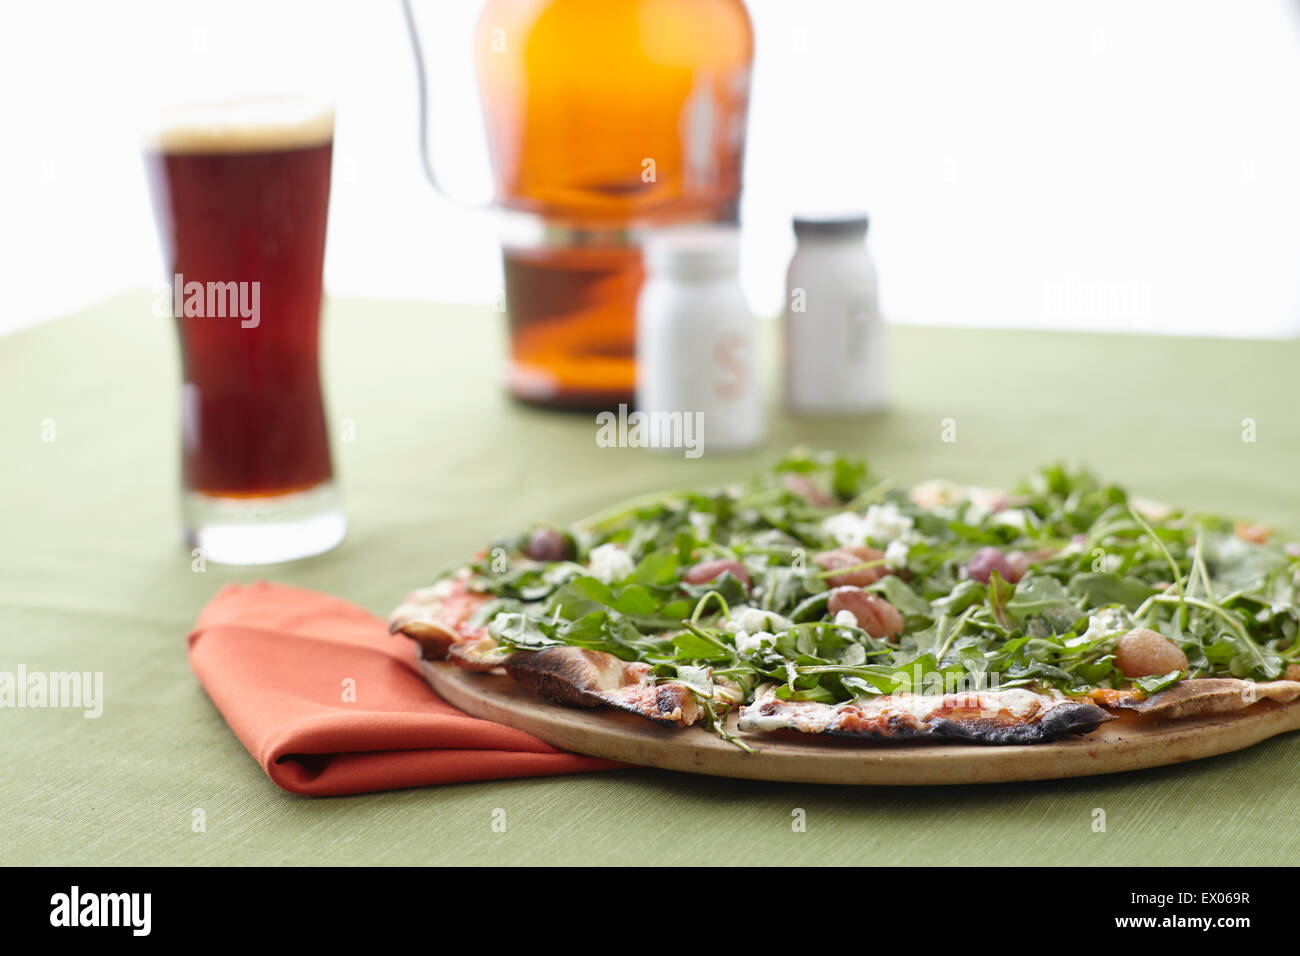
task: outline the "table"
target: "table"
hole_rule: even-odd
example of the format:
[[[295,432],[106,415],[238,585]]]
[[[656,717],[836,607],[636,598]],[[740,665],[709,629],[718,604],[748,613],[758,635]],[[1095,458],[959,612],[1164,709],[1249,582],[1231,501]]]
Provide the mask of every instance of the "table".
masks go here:
[[[97,721],[67,710],[0,710],[0,858],[10,864],[771,863],[935,864],[1105,863],[1110,864],[1294,864],[1300,844],[1296,807],[1300,733],[1208,761],[1117,776],[1015,785],[887,789],[768,784],[642,770],[452,786],[329,799],[297,797],[275,788],[232,735],[188,669],[183,638],[198,610],[222,583],[266,577],[336,593],[381,614],[445,563],[534,518],[567,521],[632,495],[665,487],[727,479],[765,465],[793,444],[864,451],[879,470],[908,482],[940,475],[983,485],[1008,483],[1039,462],[1080,460],[1150,497],[1251,516],[1300,531],[1297,342],[1231,341],[897,327],[892,330],[894,404],[885,415],[848,423],[797,422],[774,412],[768,445],[755,453],[685,460],[680,454],[598,447],[592,416],[547,413],[513,404],[500,389],[501,316],[474,307],[334,300],[326,317],[325,360],[337,463],[351,525],[343,546],[315,560],[264,569],[193,568],[177,531],[177,357],[173,331],[144,293],[120,297],[79,314],[0,339],[0,669],[103,671],[106,707]],[[956,421],[956,442],[940,440],[945,418]],[[190,826],[196,808],[205,813],[202,833]],[[505,832],[492,828],[496,810],[505,810]],[[340,440],[349,419],[356,440]]]

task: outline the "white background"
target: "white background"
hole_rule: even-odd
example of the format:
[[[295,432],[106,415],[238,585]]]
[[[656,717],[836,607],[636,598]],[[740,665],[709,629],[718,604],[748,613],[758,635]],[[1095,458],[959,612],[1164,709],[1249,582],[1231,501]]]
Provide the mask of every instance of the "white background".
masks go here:
[[[1300,331],[1300,10],[1294,0],[749,0],[758,38],[744,204],[744,281],[753,307],[763,315],[780,311],[792,209],[833,204],[868,208],[885,313],[896,321],[970,325],[1097,328],[1217,335],[1292,335]],[[0,251],[5,265],[0,332],[56,316],[125,289],[148,287],[162,275],[137,147],[140,107],[181,92],[206,69],[230,82],[329,81],[339,105],[326,283],[333,295],[438,299],[491,304],[500,285],[494,221],[438,199],[423,181],[418,164],[414,72],[397,0],[53,2],[6,4],[0,16],[0,85],[4,98]],[[470,64],[470,30],[480,4],[474,0],[417,0],[436,89],[438,162],[450,184],[468,195],[487,191],[486,162]]]

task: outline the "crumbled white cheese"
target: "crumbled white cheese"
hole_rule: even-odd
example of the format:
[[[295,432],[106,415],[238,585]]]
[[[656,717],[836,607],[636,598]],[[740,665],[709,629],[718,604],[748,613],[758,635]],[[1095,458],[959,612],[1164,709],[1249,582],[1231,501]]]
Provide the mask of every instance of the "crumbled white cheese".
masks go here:
[[[1072,647],[1096,642],[1104,638],[1111,632],[1123,629],[1125,625],[1122,617],[1116,608],[1108,608],[1100,611],[1096,614],[1090,615],[1088,628],[1085,633],[1076,637],[1065,641],[1065,645]]]
[[[1001,510],[1007,506],[1008,500],[1006,493],[1000,490],[971,486],[966,489],[966,498],[975,506],[988,513],[993,513]]]
[[[1162,521],[1168,518],[1173,512],[1172,507],[1160,501],[1136,496],[1130,496],[1128,502],[1136,511],[1149,521]]]
[[[858,623],[857,619],[853,612],[847,609],[843,609],[837,612],[834,620],[834,624],[839,627],[857,627]]]
[[[457,582],[453,579],[444,579],[431,586],[428,590],[429,596],[439,599],[444,599],[450,596],[455,588]]]
[[[887,567],[898,569],[905,568],[910,550],[910,544],[902,537],[889,543],[884,552],[884,559]]]
[[[868,508],[866,519],[868,527],[867,538],[874,543],[886,543],[894,540],[910,531],[914,523],[912,518],[902,513],[897,506],[890,501],[880,505],[873,505]]]
[[[1072,537],[1070,541],[1061,548],[1058,552],[1058,557],[1064,557],[1081,554],[1088,542],[1088,535],[1079,534]]]
[[[861,544],[866,536],[865,517],[852,512],[842,512],[826,517],[821,523],[821,530],[838,544],[843,545]]]
[[[627,577],[635,569],[635,563],[626,550],[616,543],[607,543],[592,549],[588,567],[590,575],[607,584],[615,582]]]
[[[821,524],[822,531],[842,546],[859,545],[866,543],[885,544],[898,538],[913,528],[913,520],[910,516],[903,514],[892,501],[882,504],[869,506],[864,515],[846,511],[826,517]]]
[[[964,500],[966,496],[966,490],[952,481],[941,479],[933,479],[917,485],[911,489],[910,496],[912,501],[919,507],[927,509],[954,504]]]
[[[747,653],[759,650],[766,646],[774,645],[776,639],[774,635],[766,631],[757,631],[751,634],[744,630],[740,630],[735,633],[734,638],[736,649],[742,653]]]
[[[731,614],[722,626],[725,630],[734,631],[756,632],[768,629],[779,631],[793,626],[791,621],[778,614],[745,605],[737,605],[731,609]]]
[[[1025,509],[1017,508],[1007,508],[995,513],[992,521],[998,525],[1010,526],[1023,534],[1027,534],[1038,525],[1037,518]]]
[[[1015,718],[1027,718],[1036,713],[1042,705],[1040,695],[1023,689],[1014,688],[1006,690],[995,692],[996,700],[990,707],[990,716],[995,715],[999,704]]]
[[[693,533],[697,539],[706,540],[711,538],[713,524],[715,520],[713,516],[692,510],[688,515],[688,520]]]

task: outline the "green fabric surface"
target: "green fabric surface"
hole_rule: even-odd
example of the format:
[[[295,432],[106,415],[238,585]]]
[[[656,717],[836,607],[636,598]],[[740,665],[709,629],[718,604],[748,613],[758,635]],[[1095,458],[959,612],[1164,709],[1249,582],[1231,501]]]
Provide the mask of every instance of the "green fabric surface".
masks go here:
[[[298,798],[274,787],[230,732],[187,667],[184,636],[203,603],[225,582],[268,578],[336,593],[381,615],[440,566],[533,519],[566,521],[652,489],[725,480],[763,466],[795,443],[865,452],[878,470],[908,482],[940,475],[982,485],[1007,485],[1040,461],[1079,460],[1148,497],[1254,517],[1299,532],[1296,342],[1248,342],[898,327],[892,331],[893,405],[886,414],[848,423],[800,422],[773,414],[768,444],[752,454],[685,459],[678,454],[597,447],[592,416],[547,413],[514,405],[501,390],[501,317],[481,309],[334,300],[326,318],[325,357],[336,461],[351,521],[347,540],[332,553],[290,566],[194,571],[178,532],[178,371],[173,329],[150,313],[150,295],[120,297],[79,315],[0,339],[0,669],[104,671],[105,707],[97,721],[68,710],[0,710],[0,859],[11,864],[735,863],[1294,864],[1300,844],[1296,807],[1300,733],[1202,762],[1113,776],[1011,785],[860,789],[750,782],[645,770],[451,786],[333,799]],[[957,442],[940,441],[944,418],[956,420]],[[355,422],[355,442],[340,442],[344,418]],[[1245,417],[1256,422],[1256,442],[1241,440]],[[205,833],[190,828],[195,807],[206,813]],[[1094,808],[1106,812],[1106,833],[1093,832]],[[806,832],[791,829],[796,808],[806,812]],[[497,808],[506,811],[506,832],[492,830]],[[55,441],[41,440],[47,418],[55,423]]]

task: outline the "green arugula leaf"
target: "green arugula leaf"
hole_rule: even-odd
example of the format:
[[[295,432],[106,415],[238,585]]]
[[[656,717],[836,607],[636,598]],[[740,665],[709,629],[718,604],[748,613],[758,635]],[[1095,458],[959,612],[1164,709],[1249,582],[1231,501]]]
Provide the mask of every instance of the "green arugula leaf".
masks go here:
[[[1133,683],[1142,689],[1148,694],[1153,694],[1178,682],[1184,675],[1183,670],[1175,670],[1162,675],[1153,675],[1136,678]]]
[[[1023,622],[1034,616],[1041,616],[1057,631],[1065,631],[1080,615],[1079,609],[1071,602],[1065,589],[1057,579],[1048,576],[1031,574],[1019,581],[1012,596],[1007,600],[1005,607],[1010,617]]]
[[[997,570],[993,570],[990,574],[990,578],[988,586],[988,603],[995,619],[1002,627],[1009,630],[1013,628],[1013,622],[1006,606],[1014,592],[1014,586],[1005,580]]]
[[[1131,507],[1126,491],[1083,470],[1050,463],[1019,484],[1007,509],[984,508],[959,485],[934,486],[915,498],[852,457],[798,450],[749,482],[646,496],[559,531],[572,543],[575,560],[541,563],[524,556],[528,532],[501,538],[469,566],[469,590],[489,597],[469,619],[509,648],[536,650],[564,643],[647,663],[656,679],[680,681],[699,697],[706,724],[722,735],[729,701],[715,696],[722,676],[751,695],[759,684],[775,685],[781,698],[831,703],[865,695],[990,685],[1053,688],[1077,695],[1098,687],[1138,687],[1151,694],[1189,677],[1230,676],[1273,680],[1300,659],[1300,561],[1275,544],[1242,539],[1228,517]],[[824,523],[845,513],[860,515],[884,503],[910,518],[907,568],[866,585],[903,615],[903,632],[890,640],[874,638],[860,627],[835,624],[829,608],[830,587],[816,554],[841,540]],[[1130,680],[1115,668],[1116,640],[1128,627],[1151,627],[1178,643],[1188,657],[1188,670]],[[990,546],[1031,555],[1031,569],[1014,586],[995,571],[986,585],[968,576],[969,561],[980,548]],[[615,542],[637,560],[631,574],[613,586],[598,580],[586,567],[593,548]],[[740,559],[753,579],[751,588],[729,573],[697,586],[682,582],[687,568],[720,557]],[[738,649],[729,618],[740,614],[774,636]],[[883,539],[859,542],[883,550]]]
[[[1158,590],[1137,577],[1120,575],[1113,572],[1083,572],[1075,574],[1069,579],[1067,590],[1078,597],[1089,607],[1097,607],[1113,604],[1121,604],[1131,611],[1135,610]]]

